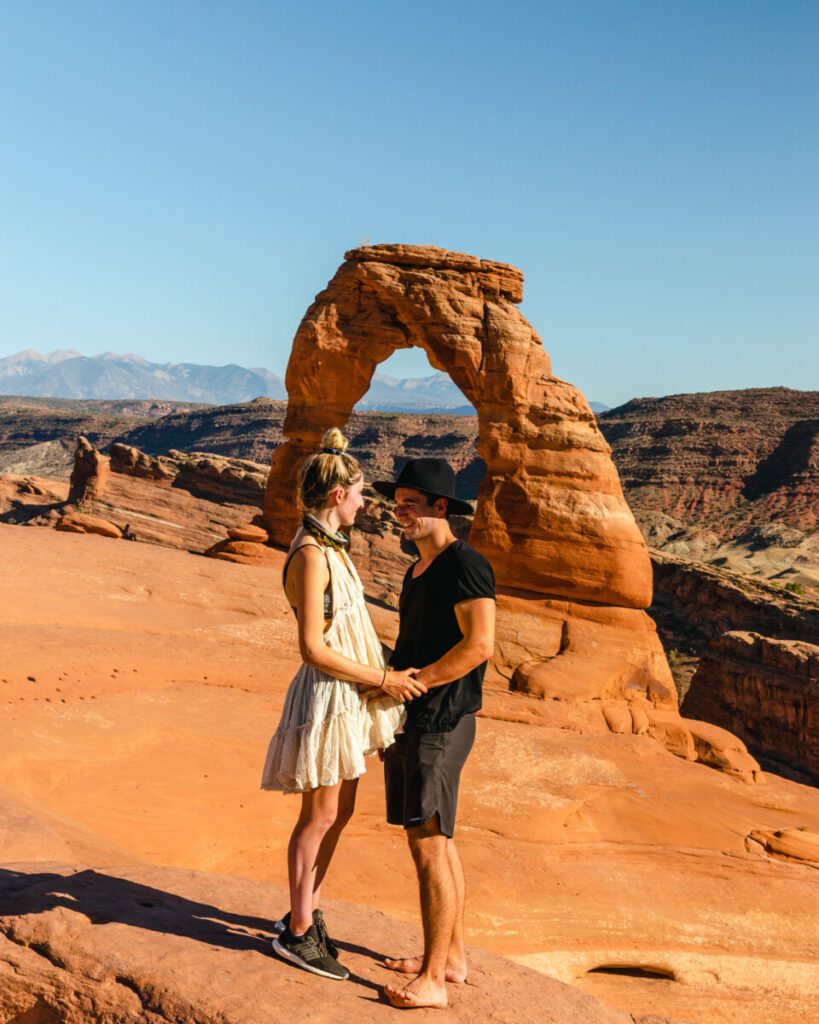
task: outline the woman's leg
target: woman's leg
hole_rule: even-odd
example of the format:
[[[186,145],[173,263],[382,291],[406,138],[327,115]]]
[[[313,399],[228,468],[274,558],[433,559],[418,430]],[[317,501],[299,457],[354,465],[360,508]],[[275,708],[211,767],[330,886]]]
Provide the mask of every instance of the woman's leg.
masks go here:
[[[312,909],[319,907],[321,886],[342,831],[352,817],[355,807],[358,779],[341,781],[337,805],[337,811],[335,821],[323,838],[318,853],[312,901]]]
[[[302,935],[312,924],[313,894],[315,889],[320,849],[325,838],[335,825],[338,813],[340,792],[344,782],[333,786],[321,787],[302,794],[302,808],[288,845],[288,868],[291,904],[290,930],[293,934]]]

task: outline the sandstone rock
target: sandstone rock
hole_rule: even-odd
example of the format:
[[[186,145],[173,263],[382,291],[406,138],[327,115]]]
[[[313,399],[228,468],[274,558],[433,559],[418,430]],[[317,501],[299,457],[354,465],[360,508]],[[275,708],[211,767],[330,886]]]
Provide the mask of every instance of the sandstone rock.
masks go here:
[[[251,462],[210,453],[196,452],[184,453],[172,448],[166,456],[151,456],[132,446],[116,443],[111,446],[111,468],[115,472],[171,483],[192,493],[209,499],[224,500],[261,506],[267,477],[267,468]]]
[[[152,480],[169,481],[174,480],[178,472],[178,468],[174,460],[160,456],[151,456],[132,446],[117,442],[110,447],[110,460],[111,470],[116,473],[123,473]]]
[[[732,733],[710,723],[695,720],[685,717],[683,722],[692,735],[697,761],[749,781],[762,781],[762,775],[758,764],[754,758],[750,756],[744,744]]]
[[[743,738],[755,751],[819,780],[819,646],[800,641],[772,639],[753,632],[734,631],[726,633],[709,646],[702,658],[683,705],[684,712],[725,727]]]
[[[796,829],[784,829],[775,831],[755,830],[750,833],[751,838],[762,845],[767,852],[780,857],[802,861],[814,864],[819,868],[819,833]]]
[[[63,1024],[230,1024],[276,1024],[285,1019],[298,1024],[353,1024],[394,1020],[395,1012],[378,993],[381,986],[395,977],[377,962],[400,946],[416,948],[418,931],[375,911],[345,903],[328,903],[325,909],[353,977],[328,993],[328,982],[281,962],[271,950],[272,918],[287,903],[286,891],[247,880],[164,868],[93,869],[40,863],[0,868],[0,1017],[6,1021],[59,1021]],[[631,1024],[632,1018],[571,987],[497,956],[470,950],[471,985],[449,986],[450,1007],[445,1014],[452,1021],[522,1022],[536,1019],[543,1024]]]
[[[122,537],[122,530],[114,524],[100,517],[79,513],[67,513],[57,522],[55,529],[67,532],[82,532],[96,534],[106,537],[117,539]]]
[[[227,532],[228,538],[243,541],[253,542],[263,544],[267,542],[269,538],[268,532],[258,525],[246,524],[241,526],[229,528]]]
[[[104,495],[109,473],[108,460],[96,450],[86,437],[80,435],[77,440],[74,458],[74,465],[71,475],[68,498],[68,504],[80,507],[86,506]]]
[[[284,432],[288,441],[274,452],[265,500],[265,521],[275,542],[288,544],[297,522],[292,503],[297,466],[318,443],[326,427],[344,425],[356,401],[365,393],[376,366],[396,350],[414,345],[424,348],[434,368],[447,372],[479,412],[478,449],[487,467],[479,494],[471,541],[492,559],[500,584],[535,592],[638,608],[650,603],[651,573],[642,538],[624,500],[616,472],[589,405],[578,391],[554,376],[539,337],[514,306],[522,297],[522,274],[515,268],[432,247],[385,245],[352,250],[328,286],[308,310],[296,334],[287,374],[289,400]]]
[[[55,525],[55,529],[65,532],[83,534],[88,532],[83,526],[69,522],[65,522],[60,518]]]
[[[610,730],[615,733],[624,734],[632,732],[632,719],[628,706],[621,704],[608,703],[603,705],[603,713]]]
[[[281,559],[273,549],[261,543],[236,539],[227,539],[214,545],[205,552],[206,556],[232,562],[278,568],[280,565]]]
[[[536,600],[518,593],[502,593],[498,599],[497,648],[494,663],[501,676],[510,678],[512,689],[548,699],[577,701],[604,698],[626,699],[636,693],[650,696],[653,702],[676,706],[676,694],[665,657],[650,618],[643,611],[543,598]]]

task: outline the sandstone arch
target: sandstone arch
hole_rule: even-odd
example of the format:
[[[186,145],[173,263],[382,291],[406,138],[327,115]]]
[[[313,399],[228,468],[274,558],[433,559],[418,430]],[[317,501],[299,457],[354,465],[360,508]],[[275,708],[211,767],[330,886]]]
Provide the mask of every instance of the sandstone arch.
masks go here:
[[[652,572],[647,549],[627,505],[609,449],[581,392],[553,375],[539,336],[515,307],[522,299],[523,274],[514,267],[432,247],[377,245],[353,250],[307,311],[296,334],[286,376],[289,399],[283,431],[287,441],[274,451],[264,502],[264,524],[273,542],[288,544],[299,518],[293,500],[297,467],[330,426],[345,424],[355,403],[366,393],[375,368],[397,349],[417,345],[425,350],[432,366],[448,373],[479,412],[478,449],[486,464],[470,540],[491,559],[499,582],[497,645],[487,680],[544,699],[511,709],[512,721],[532,720],[574,729],[652,736],[676,754],[752,779],[758,767],[739,741],[724,730],[680,718],[675,687],[653,622],[644,610],[651,602]]]
[[[304,454],[314,449],[327,426],[345,424],[354,405],[367,391],[375,368],[398,348],[423,347],[432,366],[447,373],[479,412],[479,451],[487,465],[470,540],[493,561],[500,583],[523,590],[633,608],[646,608],[651,602],[651,570],[646,548],[625,500],[608,448],[585,398],[574,387],[554,377],[539,336],[515,307],[522,299],[523,274],[514,267],[432,247],[379,245],[351,250],[330,283],[307,310],[295,337],[286,377],[289,400],[284,432],[288,442],[274,453],[265,502],[265,523],[276,542],[288,542],[296,522],[291,497],[296,468]]]

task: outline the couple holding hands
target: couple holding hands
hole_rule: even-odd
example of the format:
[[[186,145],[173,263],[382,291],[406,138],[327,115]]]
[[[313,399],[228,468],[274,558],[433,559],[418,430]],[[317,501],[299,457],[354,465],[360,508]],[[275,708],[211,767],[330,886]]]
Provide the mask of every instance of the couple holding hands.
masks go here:
[[[415,543],[419,556],[404,576],[399,605],[399,634],[388,664],[365,603],[363,587],[347,551],[349,539],[341,528],[350,526],[363,503],[364,476],[341,431],[331,429],[300,470],[298,499],[305,518],[292,543],[283,569],[283,586],[297,619],[302,665],[289,686],[279,725],[269,745],[262,781],[263,788],[301,794],[301,809],[287,849],[291,908],[277,924],[273,946],[280,957],[323,977],[344,981],[349,976],[330,937],[319,905],[322,884],[342,831],[354,811],[358,777],[365,771],[365,756],[379,751],[384,764],[387,822],[405,828],[419,883],[424,940],[422,956],[384,960],[385,967],[415,979],[385,986],[385,996],[395,1008],[447,1006],[446,982],[462,983],[468,974],[463,939],[464,875],[453,837],[460,774],[475,738],[475,712],[481,707],[482,681],[494,644],[495,580],[486,558],[452,534],[448,515],[473,512],[470,506],[454,496],[454,472],[444,460],[427,458],[408,461],[394,482],[374,482],[375,489],[395,502],[395,513],[406,540]]]

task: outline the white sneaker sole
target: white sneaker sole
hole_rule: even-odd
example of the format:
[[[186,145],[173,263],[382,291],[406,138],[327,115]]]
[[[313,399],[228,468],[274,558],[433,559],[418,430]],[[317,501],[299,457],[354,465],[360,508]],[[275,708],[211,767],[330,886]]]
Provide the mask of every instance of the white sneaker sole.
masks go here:
[[[285,947],[279,943],[277,938],[272,941],[272,947],[279,956],[291,963],[313,974],[332,980],[342,981],[348,979],[349,975],[345,976],[341,976],[327,972],[312,966],[296,956]]]

